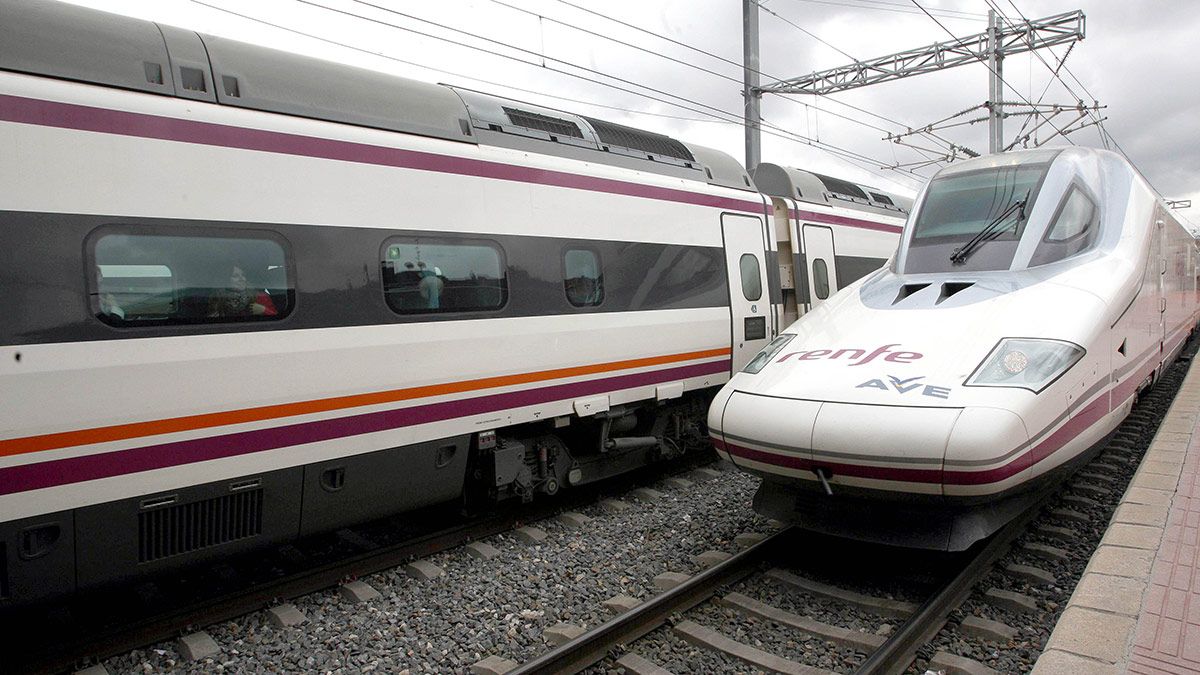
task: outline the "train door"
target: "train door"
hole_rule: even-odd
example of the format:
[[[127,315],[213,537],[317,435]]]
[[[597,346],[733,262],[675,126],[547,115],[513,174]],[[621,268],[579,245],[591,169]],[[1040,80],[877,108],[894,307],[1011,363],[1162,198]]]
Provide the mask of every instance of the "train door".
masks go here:
[[[802,229],[804,242],[805,258],[807,264],[810,296],[810,308],[816,306],[838,290],[833,232],[830,227],[805,224]]]
[[[763,221],[758,217],[722,214],[722,224],[730,297],[730,306],[732,325],[732,372],[739,372],[749,361],[772,337],[768,322],[771,306],[766,277],[766,244],[763,233]]]

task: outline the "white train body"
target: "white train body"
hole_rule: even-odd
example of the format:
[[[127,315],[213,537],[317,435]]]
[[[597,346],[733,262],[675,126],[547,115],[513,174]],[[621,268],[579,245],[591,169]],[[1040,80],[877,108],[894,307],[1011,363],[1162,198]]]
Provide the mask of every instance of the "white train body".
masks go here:
[[[997,529],[1045,486],[1107,437],[1127,415],[1139,390],[1154,380],[1179,351],[1198,319],[1196,243],[1128,162],[1112,153],[1074,148],[1011,153],[957,164],[937,174],[919,198],[890,266],[858,281],[789,327],[749,370],[734,376],[710,406],[709,429],[720,451],[737,465],[765,478],[755,504],[762,512],[833,533],[923,547],[961,549]],[[960,261],[949,260],[990,220],[997,223],[995,238],[985,238]]]
[[[703,415],[716,389],[778,333],[781,315],[798,315],[817,301],[796,293],[788,262],[803,254],[794,199],[765,195],[731,157],[662,136],[471,92],[399,79],[65,5],[0,1],[0,346],[0,609],[221,557],[471,495],[527,498],[623,472],[704,442]],[[882,263],[901,229],[903,199],[877,192],[886,202],[809,192],[805,218],[834,232],[845,271],[829,256],[832,288]],[[783,284],[772,210],[783,215]],[[225,314],[225,296],[234,291],[242,315]]]

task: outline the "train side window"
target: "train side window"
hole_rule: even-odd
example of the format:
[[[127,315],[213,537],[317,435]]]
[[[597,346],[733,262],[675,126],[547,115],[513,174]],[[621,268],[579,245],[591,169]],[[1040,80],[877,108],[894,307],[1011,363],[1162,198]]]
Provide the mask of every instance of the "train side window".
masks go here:
[[[90,301],[93,315],[113,326],[140,326],[280,320],[289,313],[294,301],[294,286],[289,275],[289,255],[282,240],[221,231],[197,235],[144,233],[120,227],[102,231],[89,239]]]
[[[762,295],[762,282],[760,274],[759,263],[757,257],[751,254],[743,254],[740,258],[739,262],[743,294],[746,300],[751,301],[756,301],[760,299]]]
[[[1032,256],[1030,265],[1035,266],[1049,263],[1064,259],[1087,249],[1097,237],[1097,211],[1093,202],[1078,186],[1073,186],[1063,200],[1045,235]]]
[[[505,306],[507,299],[507,279],[501,251],[495,243],[476,240],[455,241],[442,238],[410,237],[396,237],[386,241],[383,248],[382,275],[385,298],[389,307],[398,314],[420,314],[495,310]]]
[[[569,249],[564,252],[564,287],[569,302],[576,307],[599,306],[604,298],[602,273],[598,255],[593,251],[585,249]]]
[[[813,269],[814,290],[818,299],[826,299],[829,295],[830,288],[829,283],[827,263],[822,258],[815,258],[812,263]]]
[[[1094,207],[1090,200],[1081,192],[1077,189],[1073,189],[1067,198],[1054,223],[1046,235],[1046,241],[1055,242],[1062,242],[1078,236],[1087,230],[1093,219]]]

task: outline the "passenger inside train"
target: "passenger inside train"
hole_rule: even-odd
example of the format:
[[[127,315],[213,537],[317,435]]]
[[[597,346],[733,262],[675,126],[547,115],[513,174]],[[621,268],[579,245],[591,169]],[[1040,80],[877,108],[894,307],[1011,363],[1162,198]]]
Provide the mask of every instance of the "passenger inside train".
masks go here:
[[[228,286],[210,298],[209,317],[220,318],[256,316],[276,316],[277,311],[269,295],[264,291],[251,289],[244,271],[240,265],[232,265]]]

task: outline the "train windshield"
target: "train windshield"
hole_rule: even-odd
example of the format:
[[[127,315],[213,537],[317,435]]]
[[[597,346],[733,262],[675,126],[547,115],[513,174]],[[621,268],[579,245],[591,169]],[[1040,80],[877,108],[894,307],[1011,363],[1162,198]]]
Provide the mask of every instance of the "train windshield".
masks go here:
[[[919,210],[908,245],[904,272],[911,273],[1006,270],[1010,267],[1018,244],[1025,230],[1026,216],[1031,208],[1049,164],[1039,163],[992,168],[936,178],[931,182]]]

